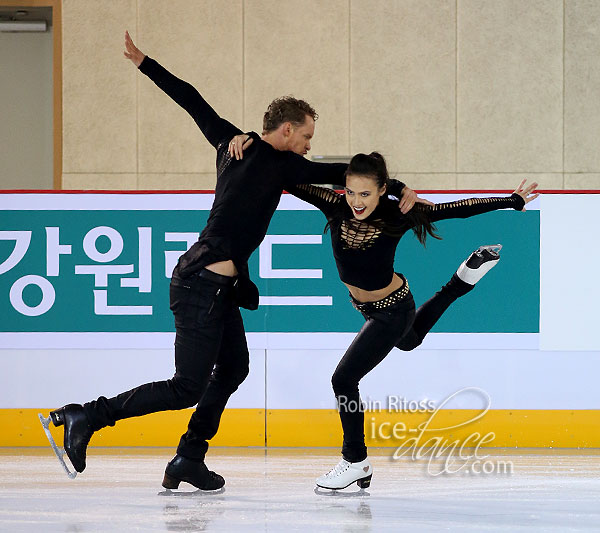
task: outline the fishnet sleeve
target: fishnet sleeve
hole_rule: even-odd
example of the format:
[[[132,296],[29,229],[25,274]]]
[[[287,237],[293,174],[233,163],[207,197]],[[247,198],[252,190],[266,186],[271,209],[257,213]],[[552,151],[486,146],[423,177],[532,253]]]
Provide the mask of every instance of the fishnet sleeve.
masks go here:
[[[335,191],[329,188],[306,184],[291,186],[288,186],[286,190],[295,196],[313,205],[322,211],[327,216],[337,207],[342,203],[342,196]]]
[[[415,207],[425,212],[431,222],[445,219],[458,218],[466,218],[496,210],[510,208],[521,211],[525,203],[522,197],[516,194],[513,194],[509,197],[471,198],[445,203],[437,204],[430,206],[423,204],[415,204]]]

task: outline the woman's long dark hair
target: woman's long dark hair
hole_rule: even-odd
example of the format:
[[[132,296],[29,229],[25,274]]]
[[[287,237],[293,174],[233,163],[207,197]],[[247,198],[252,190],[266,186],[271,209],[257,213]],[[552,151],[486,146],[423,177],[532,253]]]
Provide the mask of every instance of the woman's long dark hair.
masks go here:
[[[373,152],[367,155],[363,153],[356,154],[351,160],[348,168],[345,173],[346,177],[352,175],[365,175],[373,178],[376,182],[379,190],[385,185],[389,185],[389,176],[385,160],[383,156],[377,152]],[[420,242],[425,245],[428,234],[437,239],[441,239],[441,237],[435,233],[435,227],[430,221],[421,204],[416,204],[405,216],[410,221],[413,231]],[[374,225],[379,226],[382,231],[391,236],[400,236],[404,231],[388,221],[383,220],[382,223],[372,222]],[[392,209],[399,209],[395,204]]]

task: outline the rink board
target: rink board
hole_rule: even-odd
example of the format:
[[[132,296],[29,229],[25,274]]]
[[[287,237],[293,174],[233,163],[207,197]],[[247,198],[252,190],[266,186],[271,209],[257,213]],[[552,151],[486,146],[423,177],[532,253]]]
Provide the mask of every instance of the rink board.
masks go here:
[[[475,290],[451,307],[421,347],[409,354],[394,350],[361,384],[362,400],[377,407],[392,398],[405,404],[431,401],[450,426],[483,409],[490,409],[473,427],[496,433],[492,446],[600,446],[600,407],[594,378],[600,370],[600,342],[595,334],[593,301],[597,301],[592,241],[593,213],[599,212],[600,197],[595,194],[552,194],[535,201],[527,212],[500,211],[465,220],[442,221],[437,225],[443,241],[429,240],[426,250],[408,233],[397,250],[396,268],[406,275],[418,305],[433,294],[477,244],[501,242],[504,246],[501,262]],[[11,430],[0,435],[0,446],[44,445],[34,414],[70,402],[82,402],[101,395],[112,395],[147,381],[165,379],[173,374],[172,317],[168,308],[169,269],[202,227],[213,198],[207,194],[0,194],[0,306],[4,319],[0,325],[0,418]],[[348,303],[347,292],[338,279],[321,213],[285,194],[263,244],[250,260],[250,271],[261,292],[261,306],[257,312],[243,312],[251,355],[251,375],[231,399],[214,445],[338,446],[341,434],[330,383],[331,373],[363,321]],[[174,445],[184,431],[190,412],[161,413],[119,423],[95,435],[92,445]],[[366,413],[366,426],[418,428],[420,413],[412,413],[400,406],[391,411],[377,408]],[[484,194],[429,194],[436,203]],[[371,438],[371,445],[397,446],[397,439]],[[572,264],[584,248],[586,260]],[[469,387],[480,389],[481,393],[460,392]],[[569,226],[564,223],[564,212],[569,212]]]

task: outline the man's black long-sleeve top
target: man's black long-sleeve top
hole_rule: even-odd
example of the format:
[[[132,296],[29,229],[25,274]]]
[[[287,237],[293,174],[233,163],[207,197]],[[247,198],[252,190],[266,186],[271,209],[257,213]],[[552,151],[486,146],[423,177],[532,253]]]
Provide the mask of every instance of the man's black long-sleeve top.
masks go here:
[[[285,188],[307,183],[325,183],[344,184],[346,164],[329,164],[312,162],[297,154],[287,151],[278,151],[252,131],[254,142],[244,153],[244,158],[239,161],[231,158],[228,152],[228,144],[231,138],[243,132],[218,115],[192,85],[176,77],[147,55],[138,69],[146,75],[160,88],[191,115],[208,141],[216,148],[217,181],[214,200],[207,223],[198,240],[180,259],[173,275],[185,278],[197,272],[207,265],[221,261],[232,260],[241,275],[248,277],[247,260],[264,238],[270,221]],[[404,185],[400,182],[395,182],[391,193],[399,196]]]

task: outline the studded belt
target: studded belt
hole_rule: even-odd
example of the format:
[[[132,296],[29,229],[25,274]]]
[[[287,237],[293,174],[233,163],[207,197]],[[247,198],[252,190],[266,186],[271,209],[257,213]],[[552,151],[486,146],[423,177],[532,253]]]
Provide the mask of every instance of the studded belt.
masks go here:
[[[391,293],[383,299],[372,302],[359,302],[351,296],[351,302],[355,309],[361,312],[366,312],[384,309],[392,306],[403,300],[411,292],[407,281],[402,275],[404,282],[403,286]]]

